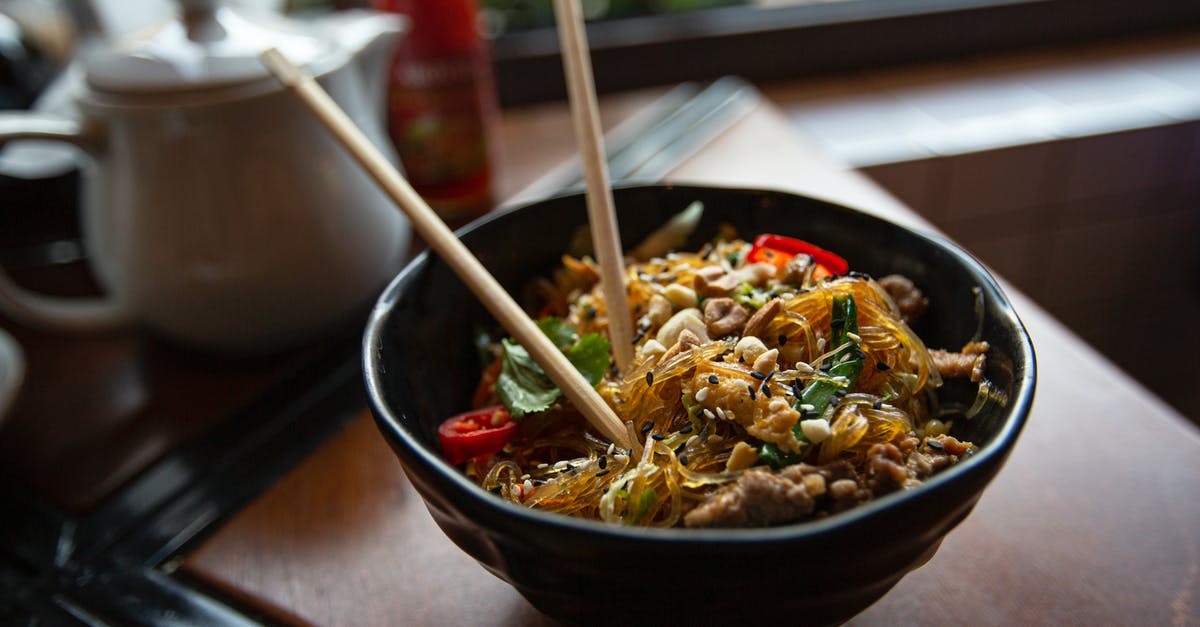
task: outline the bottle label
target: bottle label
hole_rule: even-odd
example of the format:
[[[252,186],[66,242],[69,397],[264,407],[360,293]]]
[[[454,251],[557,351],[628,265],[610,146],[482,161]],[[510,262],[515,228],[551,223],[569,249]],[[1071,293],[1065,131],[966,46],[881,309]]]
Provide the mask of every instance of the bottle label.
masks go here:
[[[478,55],[457,55],[430,59],[400,60],[393,66],[389,90],[389,130],[411,184],[440,212],[461,212],[472,204],[487,204],[490,199],[490,177],[484,116],[490,115],[487,91],[490,87],[481,80],[481,63],[487,62]]]

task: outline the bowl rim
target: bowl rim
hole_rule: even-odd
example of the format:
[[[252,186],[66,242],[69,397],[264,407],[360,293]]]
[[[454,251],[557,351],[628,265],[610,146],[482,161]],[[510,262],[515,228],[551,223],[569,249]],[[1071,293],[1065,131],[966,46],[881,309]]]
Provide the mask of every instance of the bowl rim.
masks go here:
[[[717,185],[633,184],[613,186],[613,191],[660,193],[671,190],[717,191],[751,195],[788,196],[827,206],[837,212],[850,212],[898,228],[947,251],[978,277],[985,294],[995,303],[1001,318],[1016,330],[1018,354],[1012,356],[1014,363],[1026,365],[1014,372],[1013,387],[1018,392],[1011,397],[1009,415],[986,447],[933,476],[915,488],[890,493],[826,518],[770,527],[736,528],[655,528],[624,526],[532,509],[489,494],[449,463],[398,420],[396,409],[385,402],[380,367],[383,329],[401,295],[401,287],[431,262],[431,250],[422,251],[390,282],[371,311],[363,336],[362,349],[364,379],[376,423],[386,439],[402,444],[414,457],[449,481],[459,494],[445,496],[450,500],[469,498],[491,516],[500,516],[533,526],[551,526],[583,534],[616,537],[637,541],[710,544],[797,541],[825,535],[841,527],[851,526],[899,504],[936,492],[938,488],[995,464],[995,473],[1008,455],[1027,419],[1036,386],[1036,357],[1031,339],[1007,295],[983,263],[941,234],[908,226],[847,206],[787,190]],[[460,228],[455,234],[460,237],[532,206],[573,197],[583,197],[583,192],[567,192],[529,202],[503,207]]]

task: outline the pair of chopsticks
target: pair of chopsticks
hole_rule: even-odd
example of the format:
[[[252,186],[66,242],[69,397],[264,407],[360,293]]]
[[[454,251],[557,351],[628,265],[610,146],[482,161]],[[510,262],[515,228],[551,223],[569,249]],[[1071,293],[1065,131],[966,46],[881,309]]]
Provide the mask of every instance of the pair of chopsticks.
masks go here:
[[[595,390],[468,249],[315,80],[273,48],[262,53],[262,62],[287,86],[292,90],[410,219],[415,230],[471,290],[498,321],[527,350],[568,399],[602,434],[623,448],[636,448],[627,428]],[[629,312],[624,283],[623,258],[601,139],[599,117],[579,0],[554,0],[575,129],[586,176],[588,211],[594,246],[602,271],[602,287],[610,312]],[[618,369],[624,371],[632,360],[632,330],[629,315],[608,315],[610,339]]]

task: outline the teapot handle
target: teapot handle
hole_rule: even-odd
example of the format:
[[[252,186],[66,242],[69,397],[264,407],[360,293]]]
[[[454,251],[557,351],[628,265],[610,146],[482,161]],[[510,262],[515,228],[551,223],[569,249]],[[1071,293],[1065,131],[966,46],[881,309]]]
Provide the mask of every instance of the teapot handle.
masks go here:
[[[80,298],[66,298],[49,296],[26,290],[13,281],[4,270],[0,267],[0,310],[15,320],[35,327],[66,331],[98,331],[111,329],[127,324],[131,317],[126,307],[112,297]],[[88,133],[78,121],[56,116],[21,113],[0,113],[0,147],[7,141],[21,139],[56,141],[68,143],[94,155],[101,147],[96,137]]]

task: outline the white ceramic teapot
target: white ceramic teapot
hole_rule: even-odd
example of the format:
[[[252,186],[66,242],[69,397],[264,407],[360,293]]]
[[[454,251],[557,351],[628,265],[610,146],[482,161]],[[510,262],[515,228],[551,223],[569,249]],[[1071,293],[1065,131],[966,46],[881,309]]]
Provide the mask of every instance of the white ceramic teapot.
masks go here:
[[[94,52],[84,60],[85,78],[76,96],[79,119],[19,113],[0,114],[0,139],[44,139],[74,143],[91,157],[83,172],[81,227],[89,261],[107,296],[94,300],[52,298],[23,290],[0,272],[0,309],[29,324],[68,330],[92,330],[136,321],[165,336],[211,350],[255,351],[277,348],[314,336],[361,309],[400,267],[410,234],[403,216],[299,102],[262,66],[257,54],[272,46],[311,72],[386,154],[392,154],[383,125],[385,65],[403,24],[397,16],[364,12],[334,14],[313,22],[290,21],[277,14],[250,15],[212,0],[180,0],[180,17],[132,41]]]

